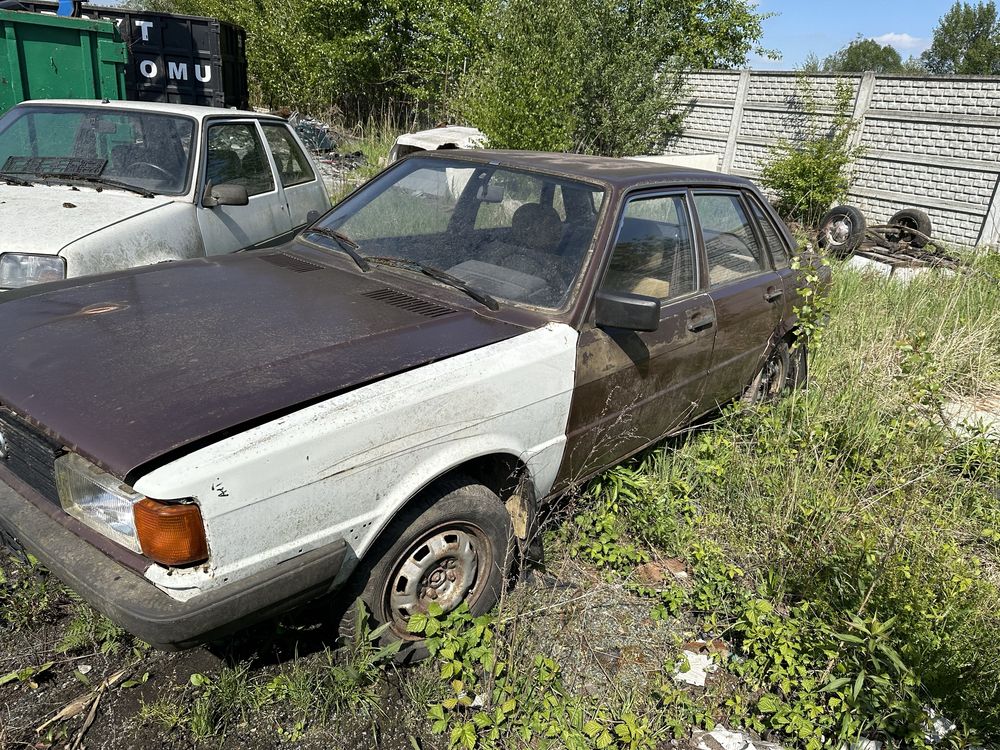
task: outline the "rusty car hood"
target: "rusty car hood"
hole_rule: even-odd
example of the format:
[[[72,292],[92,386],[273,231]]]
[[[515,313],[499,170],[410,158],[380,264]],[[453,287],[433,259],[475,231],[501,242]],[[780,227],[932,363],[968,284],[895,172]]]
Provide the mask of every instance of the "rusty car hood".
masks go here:
[[[72,242],[124,220],[174,202],[174,198],[164,196],[146,197],[126,191],[107,188],[74,187],[63,184],[36,184],[30,187],[7,185],[0,182],[0,227],[4,228],[0,236],[0,252],[19,252],[35,254],[57,254]]]
[[[53,438],[121,478],[134,481],[137,470],[160,464],[174,455],[361,384],[518,335],[526,329],[479,315],[472,310],[406,294],[393,286],[391,274],[364,275],[305,260],[303,255],[270,251],[166,264],[35,287],[0,298],[0,404],[20,415]]]

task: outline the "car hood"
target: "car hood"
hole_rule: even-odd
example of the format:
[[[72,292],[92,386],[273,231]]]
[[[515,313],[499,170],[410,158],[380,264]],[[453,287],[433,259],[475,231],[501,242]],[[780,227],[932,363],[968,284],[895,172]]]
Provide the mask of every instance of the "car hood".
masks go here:
[[[111,189],[98,190],[86,187],[75,188],[68,185],[50,185],[36,184],[31,187],[8,185],[0,183],[0,252],[20,252],[38,254],[56,254],[72,242],[113,224],[172,202],[172,198],[164,196],[148,198],[126,191]]]
[[[0,403],[67,447],[127,481],[181,453],[353,387],[523,333],[523,328],[402,292],[375,274],[366,276],[323,265],[306,261],[306,254],[288,252],[255,252],[161,265],[30,288],[0,299]]]

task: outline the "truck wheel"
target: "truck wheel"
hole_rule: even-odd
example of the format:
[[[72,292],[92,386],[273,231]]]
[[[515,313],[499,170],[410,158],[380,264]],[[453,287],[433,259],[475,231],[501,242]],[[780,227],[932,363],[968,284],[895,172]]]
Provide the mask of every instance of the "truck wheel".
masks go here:
[[[852,254],[860,246],[864,239],[867,226],[864,216],[859,209],[852,206],[843,205],[833,208],[824,215],[820,223],[820,228],[817,241],[820,246],[836,257],[845,258]]]
[[[389,524],[358,567],[351,590],[357,595],[340,622],[340,638],[352,638],[359,604],[365,607],[372,627],[389,623],[381,642],[403,641],[396,661],[409,663],[426,657],[427,651],[420,636],[406,631],[411,614],[427,612],[430,604],[435,601],[447,613],[466,601],[474,616],[486,613],[496,605],[510,572],[516,547],[513,527],[505,506],[497,495],[469,477],[457,476],[432,485]]]
[[[898,230],[893,230],[890,239],[897,241],[906,241],[914,248],[923,248],[927,243],[932,231],[932,223],[928,214],[921,210],[914,208],[909,208],[898,211],[890,219],[887,225],[902,227]],[[917,234],[909,230],[916,230]]]
[[[774,345],[763,366],[744,394],[743,401],[748,404],[755,404],[775,401],[779,399],[789,383],[790,365],[790,355],[788,343],[783,339]]]

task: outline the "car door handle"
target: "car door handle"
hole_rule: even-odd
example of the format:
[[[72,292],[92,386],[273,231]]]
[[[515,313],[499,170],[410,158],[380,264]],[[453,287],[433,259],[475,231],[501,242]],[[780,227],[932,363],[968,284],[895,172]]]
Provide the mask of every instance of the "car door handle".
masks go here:
[[[781,298],[784,294],[783,290],[774,288],[770,288],[765,292],[764,297],[765,301],[769,302],[773,302]]]
[[[687,328],[690,332],[698,332],[709,328],[715,324],[716,320],[715,315],[702,314],[698,314],[688,319]]]

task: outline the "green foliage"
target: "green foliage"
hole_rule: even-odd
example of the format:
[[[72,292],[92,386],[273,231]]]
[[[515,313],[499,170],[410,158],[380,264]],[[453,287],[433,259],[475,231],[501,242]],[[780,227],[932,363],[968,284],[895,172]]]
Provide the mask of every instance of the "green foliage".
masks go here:
[[[182,727],[194,738],[225,737],[234,727],[255,717],[268,716],[279,737],[286,740],[298,740],[312,723],[323,723],[336,713],[369,718],[379,709],[383,699],[385,674],[400,646],[398,640],[384,646],[380,641],[388,626],[370,629],[364,608],[358,606],[353,640],[340,651],[325,650],[307,659],[297,658],[274,673],[251,669],[249,662],[225,668],[214,677],[198,673],[190,676],[189,694],[182,700],[165,698],[143,705],[138,717],[141,722],[157,724],[168,731]]]
[[[934,31],[931,47],[922,54],[922,59],[928,70],[934,74],[957,75],[1000,75],[1000,20],[994,0],[974,3],[956,1],[940,20]]]
[[[904,63],[898,51],[890,45],[882,45],[873,39],[860,36],[824,60],[822,68],[824,72],[860,72],[871,71],[883,74],[899,74],[904,72]]]
[[[805,119],[805,126],[800,138],[782,140],[772,149],[769,160],[763,167],[761,178],[763,184],[778,195],[776,206],[783,216],[812,226],[818,223],[825,211],[845,197],[850,184],[849,167],[862,152],[860,148],[851,146],[850,138],[857,125],[852,119],[853,103],[853,89],[848,82],[838,82],[835,97],[835,107],[832,117],[822,115],[806,78],[799,80]]]
[[[62,639],[56,647],[57,653],[73,653],[85,650],[94,650],[104,654],[117,653],[121,650],[123,640],[127,638],[125,630],[77,598],[73,605],[71,618],[64,631]]]
[[[455,103],[457,113],[485,132],[492,147],[584,152],[615,156],[656,151],[678,129],[678,119],[664,116],[679,99],[682,71],[691,67],[726,67],[744,64],[752,51],[759,50],[762,16],[743,0],[716,0],[708,10],[693,0],[669,4],[599,0],[572,3],[565,0],[500,0],[487,6],[484,17],[482,46],[462,82]]]
[[[60,597],[61,587],[31,558],[27,563],[12,555],[6,556],[0,569],[0,624],[2,628],[16,631],[29,629],[43,622],[51,621],[53,615],[52,608]]]
[[[525,658],[512,645],[501,628],[491,616],[472,617],[465,604],[446,615],[433,603],[427,616],[410,618],[410,631],[425,635],[428,648],[441,667],[440,678],[449,684],[451,696],[431,705],[428,712],[432,733],[448,735],[449,748],[492,750],[519,745],[541,748],[652,750],[663,730],[654,727],[651,720],[623,707],[615,710],[569,692],[563,683],[560,666],[550,657],[539,654]]]
[[[139,6],[215,17],[244,26],[247,32],[247,51],[254,102],[268,107],[288,107],[321,114],[339,112],[361,121],[378,116],[420,112],[423,120],[432,121],[442,117],[444,104],[468,60],[479,29],[481,3],[477,0],[379,2],[363,4],[341,0],[258,0],[233,3],[222,0],[139,0]]]

